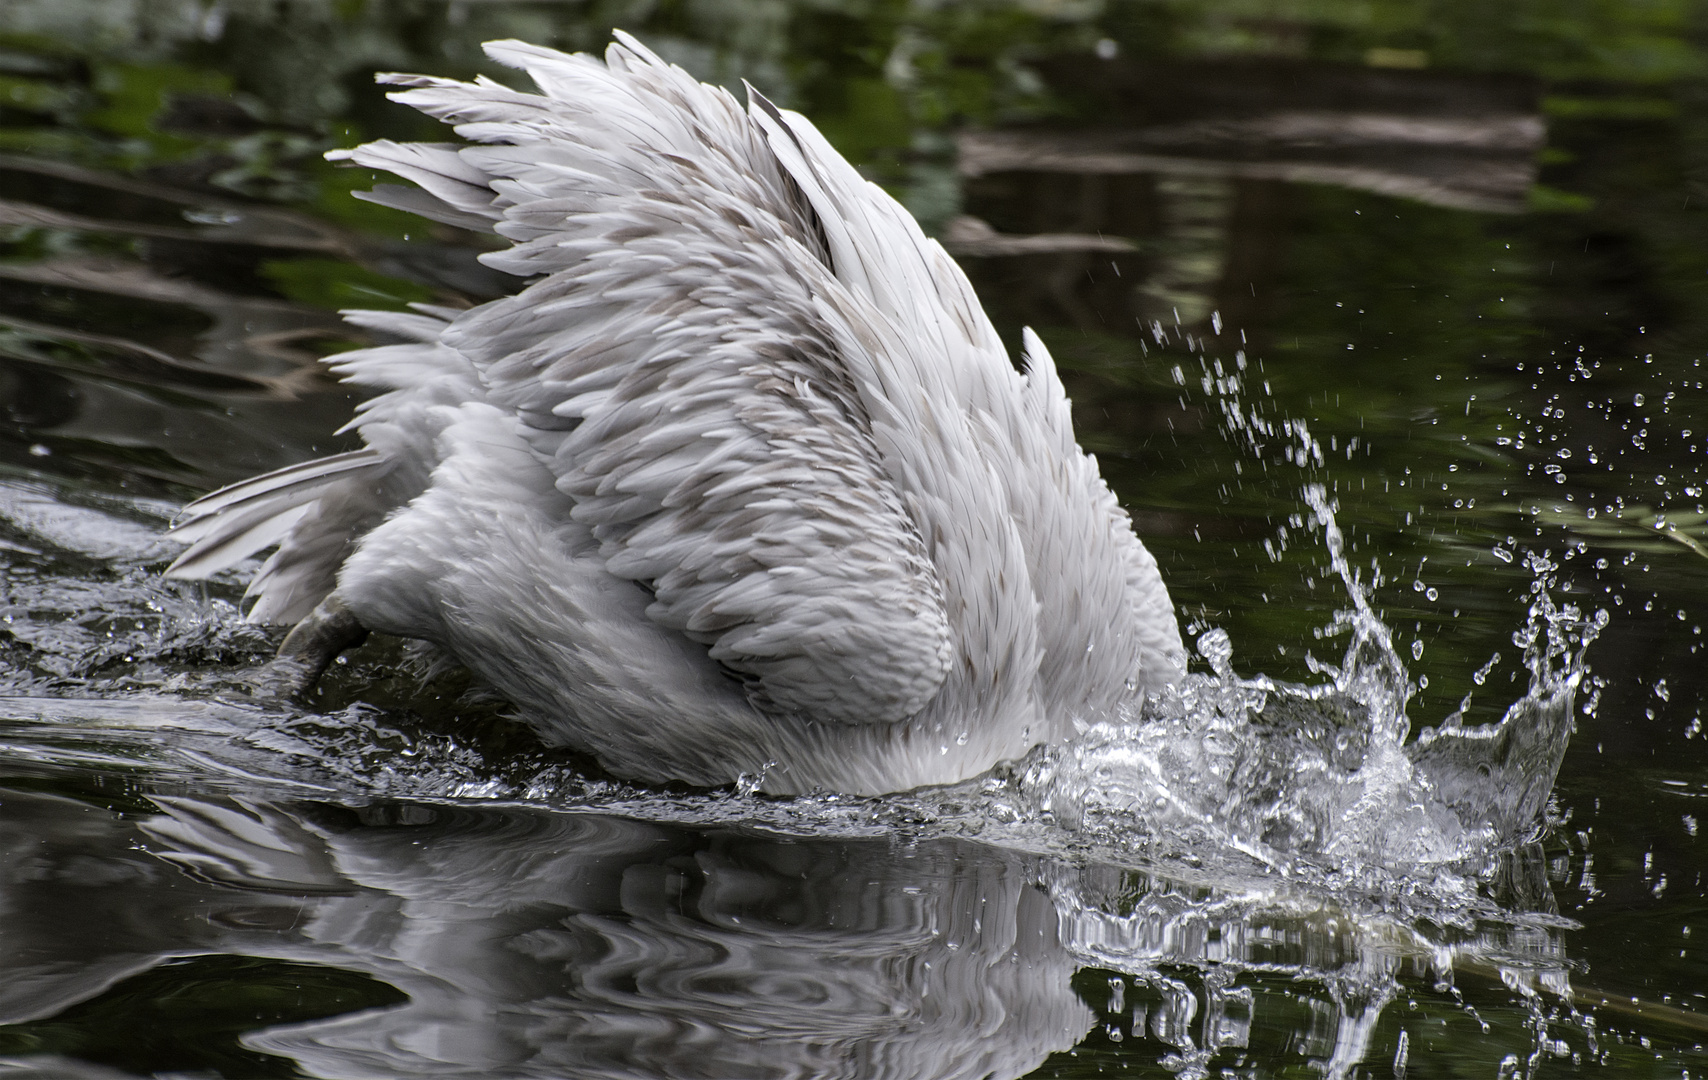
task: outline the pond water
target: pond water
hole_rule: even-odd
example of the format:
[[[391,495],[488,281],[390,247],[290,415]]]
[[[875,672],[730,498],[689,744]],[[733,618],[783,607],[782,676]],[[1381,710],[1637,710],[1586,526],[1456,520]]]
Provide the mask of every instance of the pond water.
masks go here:
[[[1708,1070],[1708,887],[1704,624],[1707,620],[1708,69],[1699,4],[1631,5],[1185,2],[531,3],[475,0],[10,0],[0,8],[0,619],[0,1067],[19,1077],[482,1077],[1699,1076]],[[1010,343],[1030,324],[1058,358],[1080,433],[1158,558],[1198,657],[1177,691],[961,787],[879,799],[640,788],[538,743],[466,678],[379,637],[342,659],[300,708],[254,696],[250,681],[281,635],[240,619],[246,567],[204,584],[164,581],[166,523],[186,499],[256,472],[350,447],[334,434],[358,399],[320,372],[318,358],[365,343],[337,308],[480,303],[517,285],[475,260],[491,241],[352,200],[375,176],[327,166],[320,152],[375,137],[444,137],[371,87],[374,70],[498,75],[477,44],[499,36],[594,50],[625,27],[704,80],[757,87],[807,115],[956,253]]]

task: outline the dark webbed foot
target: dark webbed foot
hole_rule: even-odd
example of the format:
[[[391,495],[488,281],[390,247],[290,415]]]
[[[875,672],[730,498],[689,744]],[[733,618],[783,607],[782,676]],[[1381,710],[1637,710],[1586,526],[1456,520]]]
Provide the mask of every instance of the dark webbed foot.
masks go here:
[[[366,639],[368,632],[336,594],[331,594],[289,632],[274,658],[262,671],[257,680],[258,688],[270,695],[282,698],[296,697],[310,689],[336,657],[345,649],[359,645]]]

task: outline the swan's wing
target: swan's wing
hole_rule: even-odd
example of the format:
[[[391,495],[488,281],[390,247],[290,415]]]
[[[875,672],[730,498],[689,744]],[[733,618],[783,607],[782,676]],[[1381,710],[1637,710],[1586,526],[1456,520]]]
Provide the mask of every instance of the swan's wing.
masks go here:
[[[1117,610],[1069,612],[1048,604],[1041,617],[1054,623],[1043,630],[1047,640],[1084,645],[1082,649],[1060,647],[1044,666],[1043,678],[1060,680],[1064,696],[1069,685],[1092,686],[1090,675],[1110,658],[1137,654],[1137,672],[1128,678],[1135,688],[1153,693],[1185,673],[1185,654],[1171,600],[1154,557],[1136,537],[1129,517],[1100,475],[1095,459],[1081,451],[1074,440],[1069,399],[1045,345],[1029,327],[1023,333],[1027,374],[1024,398],[1026,413],[1050,450],[1050,465],[1035,464],[1033,474],[1049,478],[1038,486],[1059,494],[1059,499],[1037,498],[1043,519],[1028,531],[1028,549],[1037,551],[1036,561],[1057,568],[1058,578],[1070,572],[1101,575],[1101,581],[1072,583],[1093,596],[1076,598],[1076,606],[1117,605]],[[1072,514],[1050,513],[1053,507],[1075,507]],[[1087,709],[1110,703],[1087,700]],[[1091,551],[1104,557],[1087,558]]]
[[[896,368],[879,376],[923,386],[929,399],[960,404],[971,418],[985,457],[999,465],[1003,495],[1024,549],[1028,577],[1036,596],[1040,696],[1054,712],[1096,712],[1107,708],[1128,688],[1156,689],[1179,676],[1184,658],[1173,608],[1153,558],[1133,533],[1129,519],[1074,438],[1069,403],[1048,353],[1034,333],[1026,332],[1028,374],[1024,379],[1013,369],[965,274],[895,201],[858,175],[803,116],[770,108],[762,99],[755,115],[778,158],[820,220],[828,254],[841,280],[916,345],[912,351],[879,350]],[[918,430],[925,419],[915,414],[902,421]]]
[[[654,591],[649,617],[709,646],[711,655],[745,678],[760,706],[851,724],[900,720],[922,709],[944,681],[951,655],[943,592],[915,517],[880,462],[867,409],[837,349],[838,333],[815,298],[835,283],[814,220],[747,115],[726,92],[705,86],[626,39],[599,62],[508,41],[487,46],[494,58],[526,69],[547,96],[517,93],[494,83],[391,78],[411,87],[393,97],[449,122],[477,144],[457,151],[372,144],[346,155],[356,163],[406,174],[459,214],[500,213],[494,228],[516,247],[482,257],[493,266],[537,281],[518,295],[457,318],[442,339],[479,368],[488,399],[522,417],[581,521],[594,532],[609,571]],[[485,177],[486,203],[471,193],[470,169]]]

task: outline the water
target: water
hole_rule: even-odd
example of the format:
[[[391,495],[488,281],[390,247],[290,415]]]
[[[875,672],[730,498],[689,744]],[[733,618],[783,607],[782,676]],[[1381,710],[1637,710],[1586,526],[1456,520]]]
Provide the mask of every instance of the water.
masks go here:
[[[1700,362],[1708,347],[1695,157],[1703,59],[1675,23],[1646,10],[1526,21],[1378,20],[1328,4],[1307,19],[1254,22],[1219,4],[956,8],[590,9],[515,3],[115,5],[13,0],[0,14],[0,541],[6,573],[0,643],[1,1061],[21,1076],[1188,1076],[1679,1075],[1704,1071],[1703,776],[1701,630],[1707,583]],[[1162,564],[1199,657],[1175,693],[1084,724],[1077,739],[959,787],[876,800],[637,788],[537,743],[465,677],[378,638],[346,658],[302,707],[256,699],[249,680],[279,638],[238,618],[243,569],[204,586],[162,581],[165,523],[186,497],[263,469],[331,451],[354,399],[316,373],[316,357],[361,343],[334,307],[481,301],[513,285],[473,261],[479,241],[349,200],[371,177],[325,168],[318,150],[368,137],[436,138],[366,87],[374,67],[469,74],[483,37],[597,47],[613,22],[636,31],[705,78],[753,81],[808,114],[954,246],[1006,336],[1036,325],[1063,367],[1079,428]]]
[[[310,1075],[1022,1075],[1092,1031],[1159,1042],[1182,1075],[1202,1075],[1226,1048],[1248,1049],[1256,1006],[1281,974],[1322,984],[1313,1020],[1334,1042],[1305,1050],[1333,1075],[1365,1059],[1408,963],[1449,996],[1458,970],[1494,970],[1518,992],[1538,1032],[1550,1031],[1545,1002],[1571,1003],[1571,970],[1536,839],[1545,798],[1568,742],[1585,649],[1598,625],[1549,600],[1550,564],[1536,556],[1537,599],[1523,628],[1531,686],[1496,727],[1445,726],[1407,747],[1408,670],[1344,560],[1333,511],[1320,487],[1305,492],[1348,589],[1346,657],[1308,686],[1237,676],[1224,630],[1198,637],[1209,667],[1163,698],[980,782],[893,798],[765,800],[749,791],[670,794],[621,784],[536,748],[488,747],[408,713],[356,704],[321,712],[250,700],[246,682],[272,643],[229,603],[159,578],[158,504],[82,505],[15,484],[4,501],[16,552],[8,626],[28,655],[0,707],[12,889],[20,911],[3,1039],[40,1069],[42,1051],[148,1068],[148,1053],[101,1048],[89,1025],[134,1022],[187,995],[199,1017],[232,985],[282,1013],[219,1035],[194,1064],[239,1076],[288,1060]],[[1105,970],[1121,998],[1099,1020],[1074,974]],[[1551,1039],[1595,1037],[1588,1019],[1569,1015]],[[369,688],[393,657],[350,664]],[[171,1036],[207,1039],[203,1028],[169,1017]]]

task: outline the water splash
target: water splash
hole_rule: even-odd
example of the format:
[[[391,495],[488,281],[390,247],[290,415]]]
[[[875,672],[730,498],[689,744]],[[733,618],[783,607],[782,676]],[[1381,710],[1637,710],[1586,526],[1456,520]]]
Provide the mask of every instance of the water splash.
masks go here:
[[[1321,682],[1303,686],[1236,674],[1229,635],[1212,627],[1196,638],[1210,674],[1192,673],[1170,691],[1116,717],[1088,725],[1073,744],[1035,753],[1012,782],[1025,812],[1051,820],[1103,854],[1105,869],[1084,865],[1058,873],[1051,882],[1066,946],[1088,964],[1129,974],[1161,998],[1150,1014],[1152,1035],[1176,1048],[1159,1063],[1182,1077],[1207,1077],[1219,1050],[1246,1044],[1251,1008],[1226,990],[1245,974],[1282,972],[1320,988],[1324,1036],[1312,1045],[1313,1066],[1327,1077],[1346,1077],[1371,1058],[1380,1019],[1405,988],[1404,969],[1424,970],[1486,1034],[1489,1027],[1454,989],[1454,971],[1493,972],[1516,995],[1536,1040],[1531,1065],[1575,1040],[1594,1056],[1595,1022],[1576,1008],[1558,917],[1536,838],[1546,826],[1545,806],[1573,730],[1575,693],[1586,677],[1585,651],[1609,620],[1553,600],[1559,566],[1545,554],[1528,554],[1531,604],[1512,642],[1522,650],[1529,685],[1498,723],[1468,727],[1462,720],[1469,703],[1411,742],[1408,708],[1420,688],[1371,600],[1380,573],[1366,580],[1350,566],[1332,500],[1320,484],[1302,493],[1348,601],[1323,635],[1349,637],[1339,663],[1310,662]],[[1123,860],[1164,869],[1110,876],[1106,866]],[[1402,1070],[1408,1054],[1403,1028],[1393,1061]],[[1297,947],[1278,964],[1275,942]]]
[[[1242,853],[1262,866],[1293,876],[1358,881],[1361,888],[1411,884],[1421,867],[1483,865],[1501,850],[1525,839],[1537,825],[1572,731],[1574,694],[1585,674],[1584,651],[1607,620],[1604,612],[1588,618],[1573,605],[1556,606],[1550,594],[1557,565],[1542,555],[1531,555],[1532,601],[1526,622],[1514,635],[1530,674],[1529,686],[1498,724],[1465,727],[1458,713],[1410,744],[1407,706],[1418,689],[1388,629],[1370,604],[1371,583],[1349,566],[1330,497],[1319,484],[1303,493],[1351,606],[1336,613],[1330,631],[1350,636],[1340,663],[1312,662],[1323,683],[1300,685],[1235,674],[1228,635],[1211,628],[1196,643],[1212,674],[1189,674],[1177,687],[1116,717],[1090,724],[1074,743],[1034,755],[1016,782],[1032,811],[1104,844],[1158,853],[1191,850]]]

